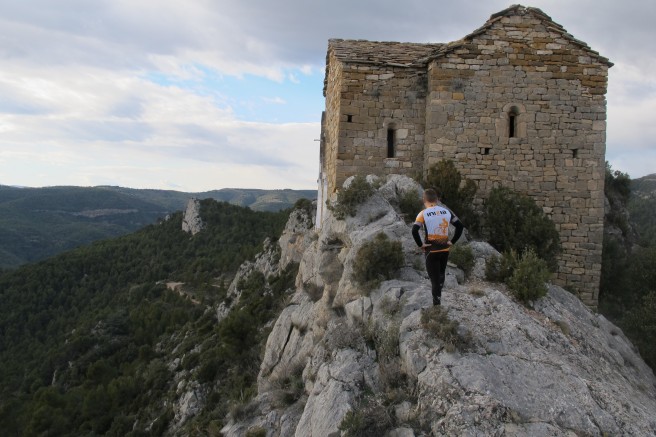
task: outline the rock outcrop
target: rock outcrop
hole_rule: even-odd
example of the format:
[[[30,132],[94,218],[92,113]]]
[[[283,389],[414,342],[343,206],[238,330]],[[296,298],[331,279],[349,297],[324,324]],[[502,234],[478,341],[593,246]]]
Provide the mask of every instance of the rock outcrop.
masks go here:
[[[287,226],[296,236],[285,235],[280,259],[300,260],[295,293],[275,323],[268,339],[258,379],[258,394],[249,407],[253,413],[238,421],[231,419],[221,432],[226,436],[244,436],[250,428],[263,428],[268,436],[324,437],[341,435],[340,425],[351,412],[367,415],[382,408],[385,412],[375,426],[382,436],[457,435],[520,435],[543,436],[604,435],[655,435],[656,429],[656,378],[620,329],[593,312],[568,291],[551,284],[548,294],[529,309],[513,299],[503,285],[484,282],[485,260],[497,252],[483,242],[469,242],[477,260],[470,281],[458,284],[459,270],[449,267],[442,303],[449,319],[458,323],[457,333],[461,341],[454,347],[451,341],[422,322],[422,315],[432,302],[422,258],[409,235],[410,230],[394,207],[400,195],[414,185],[407,177],[391,176],[383,180],[374,195],[358,208],[357,216],[338,221],[329,212],[318,233],[305,226]],[[353,280],[354,261],[360,247],[380,232],[402,243],[405,264],[394,276],[369,293]],[[289,380],[300,379],[303,390],[289,397]]]
[[[195,198],[191,198],[188,202],[183,216],[182,227],[182,231],[195,235],[203,229],[204,225],[200,215],[200,201]]]

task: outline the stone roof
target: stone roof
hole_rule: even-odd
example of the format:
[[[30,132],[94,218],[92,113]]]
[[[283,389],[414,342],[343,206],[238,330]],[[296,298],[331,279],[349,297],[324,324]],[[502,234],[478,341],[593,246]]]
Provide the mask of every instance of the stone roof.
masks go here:
[[[491,15],[485,24],[460,40],[447,43],[427,43],[387,42],[360,40],[329,39],[326,65],[326,74],[324,82],[324,96],[326,91],[329,57],[332,52],[339,61],[346,63],[365,64],[398,67],[422,67],[432,60],[441,57],[471,41],[475,37],[483,33],[504,17],[512,15],[521,15],[530,14],[545,22],[548,30],[558,33],[564,38],[588,52],[602,62],[609,66],[613,65],[609,60],[590,48],[586,43],[575,38],[570,34],[559,24],[553,21],[551,17],[538,8],[515,5]]]
[[[362,40],[329,39],[328,52],[332,51],[337,59],[345,62],[354,63],[399,66],[408,66],[414,63],[418,60],[429,56],[437,50],[441,48],[444,44],[428,43],[417,43],[385,42]]]

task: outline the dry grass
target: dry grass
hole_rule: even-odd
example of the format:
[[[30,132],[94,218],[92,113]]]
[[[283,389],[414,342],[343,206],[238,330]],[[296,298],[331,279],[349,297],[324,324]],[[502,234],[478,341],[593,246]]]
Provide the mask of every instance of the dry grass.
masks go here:
[[[258,408],[257,402],[252,401],[246,401],[248,402],[234,403],[230,408],[230,415],[234,421],[238,422],[243,420],[254,415]]]
[[[470,341],[470,335],[462,336],[458,333],[459,323],[448,318],[447,311],[440,306],[435,306],[423,310],[421,316],[421,326],[432,335],[442,341],[447,352],[452,353],[457,349],[461,350],[467,347]]]
[[[571,331],[570,327],[565,321],[561,320],[557,320],[553,322],[560,328],[560,329],[564,335],[569,337],[571,335]]]
[[[479,288],[472,288],[469,290],[469,294],[475,297],[479,298],[485,296],[485,293],[483,289]]]
[[[266,437],[266,431],[264,428],[257,426],[259,427],[253,427],[248,430],[246,434],[246,437]]]
[[[380,301],[379,305],[380,309],[387,317],[391,318],[397,315],[401,309],[401,303],[399,299],[392,298],[388,296],[386,296]]]
[[[305,384],[302,376],[305,365],[300,362],[284,367],[278,376],[272,383],[275,388],[275,402],[278,407],[282,408],[296,403],[305,393]]]

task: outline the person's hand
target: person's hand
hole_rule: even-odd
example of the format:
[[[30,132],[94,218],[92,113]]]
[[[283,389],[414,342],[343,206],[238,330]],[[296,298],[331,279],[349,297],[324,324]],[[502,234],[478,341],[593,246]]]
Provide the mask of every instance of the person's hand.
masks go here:
[[[451,241],[450,241],[448,241],[447,244],[449,247],[454,245],[453,244]]]
[[[425,243],[420,247],[420,250],[424,252],[428,250],[431,246],[431,244]]]

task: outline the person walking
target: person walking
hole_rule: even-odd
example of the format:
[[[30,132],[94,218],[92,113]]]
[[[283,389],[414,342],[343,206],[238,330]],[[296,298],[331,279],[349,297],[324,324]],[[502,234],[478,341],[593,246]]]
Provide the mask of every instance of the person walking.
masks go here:
[[[431,282],[433,305],[441,305],[441,293],[444,283],[450,247],[456,243],[462,234],[464,226],[455,214],[447,207],[441,203],[440,195],[433,189],[426,189],[423,194],[423,201],[425,209],[419,213],[412,228],[412,235],[416,244],[425,252],[426,269]],[[450,223],[456,228],[453,238],[449,241],[449,227]],[[419,231],[423,227],[425,234],[425,241],[422,241]]]

